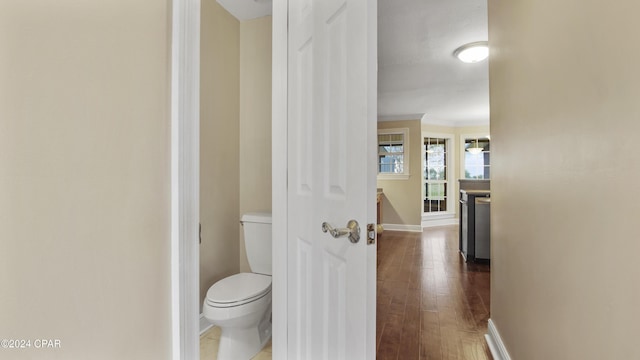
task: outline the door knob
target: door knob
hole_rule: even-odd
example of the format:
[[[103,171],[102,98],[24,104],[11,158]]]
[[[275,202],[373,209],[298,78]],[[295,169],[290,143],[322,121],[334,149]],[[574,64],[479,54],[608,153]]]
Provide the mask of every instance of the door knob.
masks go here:
[[[323,222],[322,227],[322,231],[326,233],[328,232],[335,238],[339,238],[343,237],[348,236],[350,241],[353,243],[357,243],[360,238],[360,228],[358,222],[355,220],[350,220],[348,223],[346,228],[334,228],[329,224],[327,222]]]

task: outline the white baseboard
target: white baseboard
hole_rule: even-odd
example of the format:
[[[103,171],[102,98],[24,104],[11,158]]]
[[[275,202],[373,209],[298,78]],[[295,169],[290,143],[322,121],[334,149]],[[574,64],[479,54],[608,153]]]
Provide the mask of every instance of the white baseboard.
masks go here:
[[[507,351],[505,346],[500,336],[496,327],[490,318],[488,321],[488,334],[484,335],[492,355],[495,360],[511,360],[511,358]]]
[[[456,218],[452,218],[450,219],[437,219],[423,220],[422,223],[422,227],[425,228],[441,226],[455,225],[459,225],[459,220]]]
[[[200,332],[199,334],[201,335],[212,327],[213,327],[213,324],[212,324],[205,318],[203,314],[200,314],[200,322],[199,320],[200,328]]]
[[[422,222],[421,224],[423,228],[442,226],[457,225],[459,224],[459,218],[457,217],[455,212],[437,212],[433,213],[422,213]]]
[[[395,231],[416,232],[422,232],[422,227],[421,225],[417,225],[395,224],[383,224],[384,231],[385,230]]]

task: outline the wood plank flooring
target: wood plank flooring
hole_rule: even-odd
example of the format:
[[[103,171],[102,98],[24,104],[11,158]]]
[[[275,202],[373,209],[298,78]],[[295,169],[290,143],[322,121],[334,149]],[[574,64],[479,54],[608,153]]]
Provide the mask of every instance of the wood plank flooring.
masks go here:
[[[491,354],[484,339],[489,317],[490,276],[489,265],[465,263],[458,251],[458,225],[425,229],[422,233],[385,231],[378,239],[377,306],[377,360],[393,359],[492,360]]]

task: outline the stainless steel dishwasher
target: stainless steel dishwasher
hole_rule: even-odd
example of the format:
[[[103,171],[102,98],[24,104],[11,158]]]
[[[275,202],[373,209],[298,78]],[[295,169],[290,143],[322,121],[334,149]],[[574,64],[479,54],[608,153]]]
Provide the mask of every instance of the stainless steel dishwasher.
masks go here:
[[[486,199],[490,198],[490,190],[460,190],[460,222],[459,249],[466,262],[480,260],[489,259],[484,247],[490,241],[481,240],[482,244],[481,255],[483,257],[478,256],[476,248],[476,231],[479,230],[485,233],[485,225],[488,225],[488,220],[484,222],[484,213],[482,219],[478,219],[483,223],[477,228],[476,199]]]
[[[490,260],[490,212],[491,198],[476,198],[475,203],[475,257],[477,261],[479,259],[484,260]]]

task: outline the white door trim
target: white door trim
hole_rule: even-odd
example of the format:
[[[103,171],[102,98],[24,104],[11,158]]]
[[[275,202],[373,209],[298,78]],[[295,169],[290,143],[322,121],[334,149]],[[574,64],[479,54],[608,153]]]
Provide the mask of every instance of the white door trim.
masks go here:
[[[272,279],[272,346],[273,358],[286,360],[288,356],[287,345],[287,326],[288,322],[287,301],[288,288],[287,279],[287,230],[288,226],[287,219],[288,212],[287,203],[287,175],[288,83],[288,0],[273,0],[272,27],[272,200],[272,230],[273,234],[272,253],[273,258]]]
[[[171,59],[171,298],[172,360],[199,359],[199,259],[198,236],[199,210],[199,73],[200,51],[200,0],[172,0]]]

